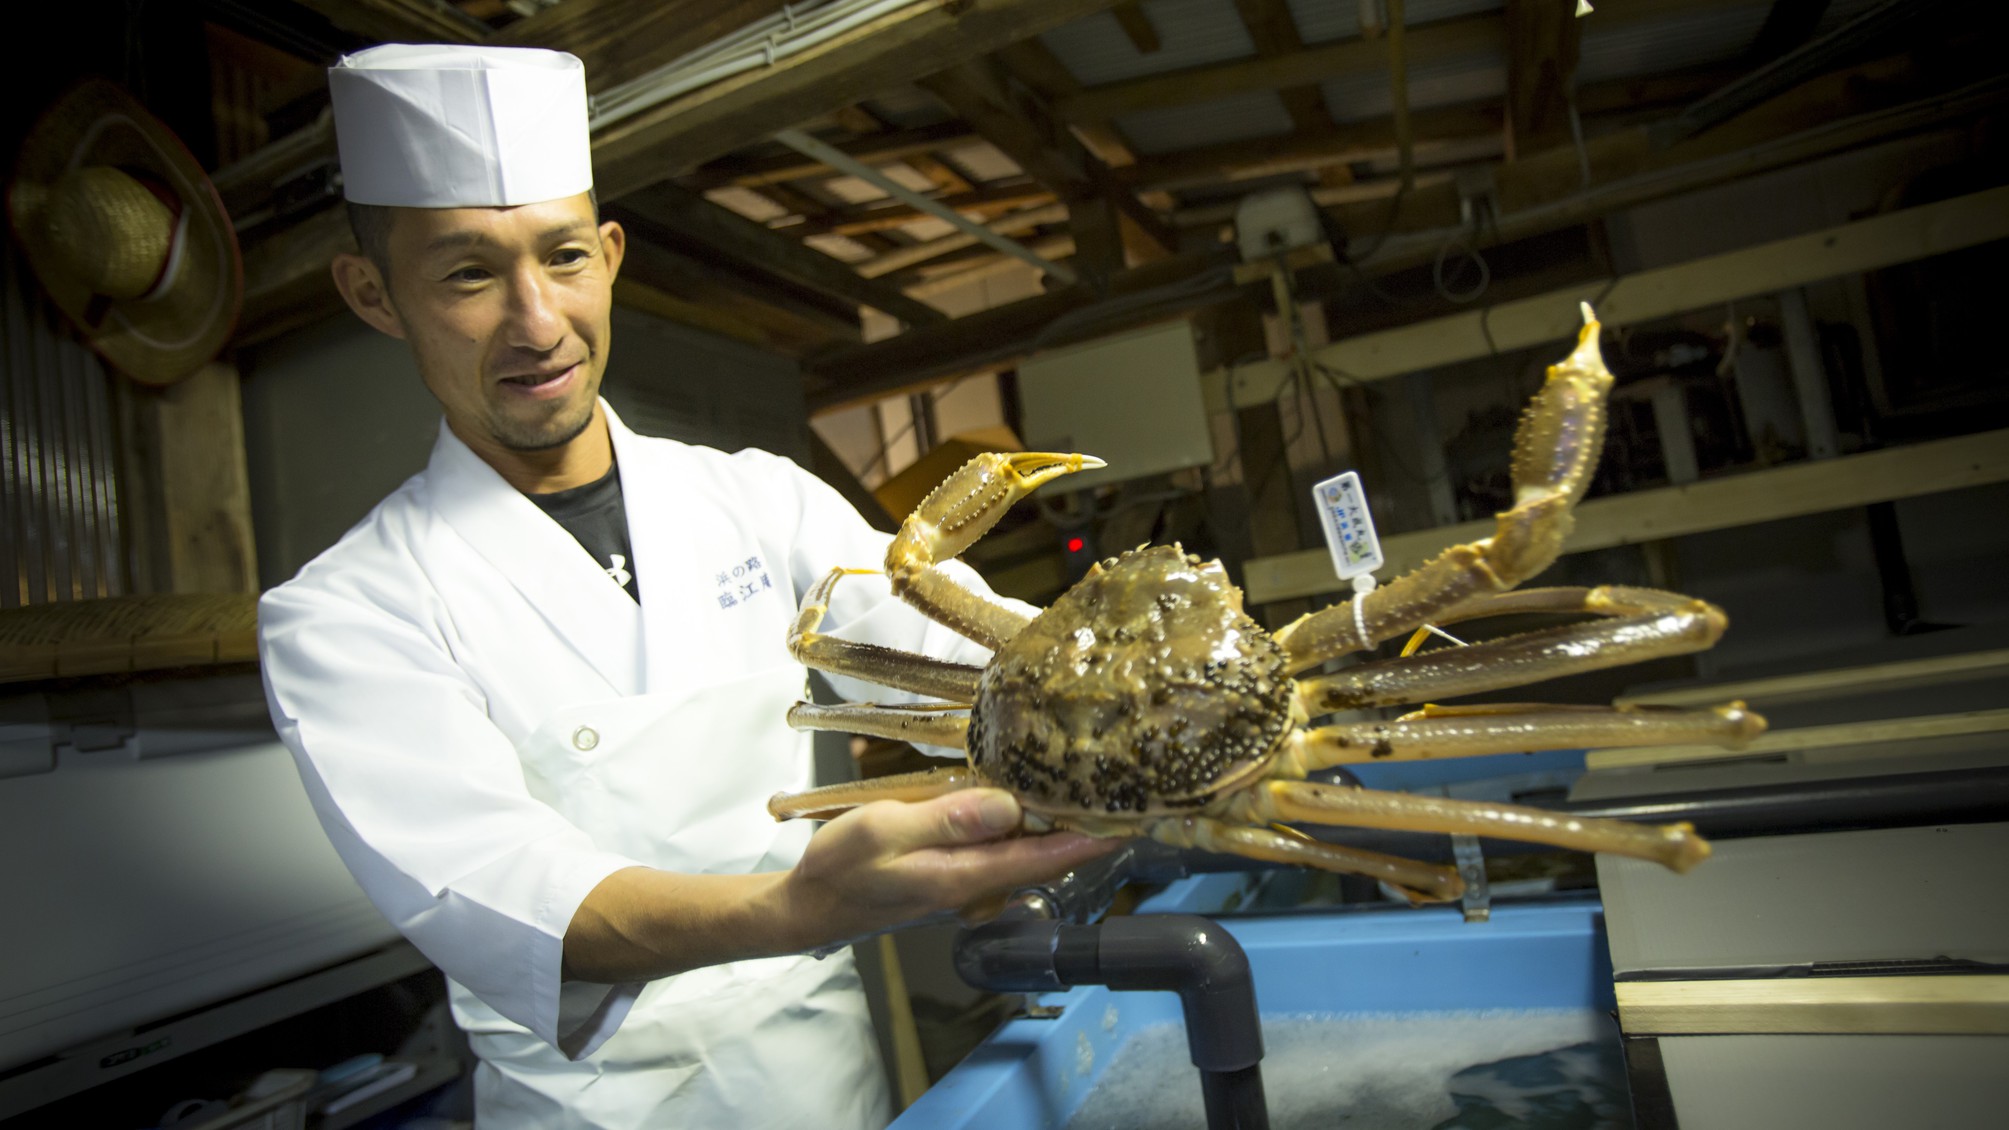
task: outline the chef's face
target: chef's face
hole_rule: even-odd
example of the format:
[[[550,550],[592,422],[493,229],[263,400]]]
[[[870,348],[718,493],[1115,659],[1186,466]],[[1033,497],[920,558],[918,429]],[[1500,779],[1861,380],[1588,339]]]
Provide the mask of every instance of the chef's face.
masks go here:
[[[450,427],[477,451],[492,445],[516,452],[549,450],[570,442],[592,422],[610,343],[611,288],[624,252],[624,233],[616,222],[598,223],[588,194],[508,208],[394,209],[383,265],[359,257],[335,270],[346,298],[368,322],[411,343],[423,380],[442,405]],[[373,293],[371,276],[389,285]]]

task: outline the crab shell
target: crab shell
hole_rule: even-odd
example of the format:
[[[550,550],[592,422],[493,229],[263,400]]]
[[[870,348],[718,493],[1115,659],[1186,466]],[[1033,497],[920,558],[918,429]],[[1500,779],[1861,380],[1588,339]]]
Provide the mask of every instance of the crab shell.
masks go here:
[[[1188,555],[1175,545],[1129,551],[1098,565],[996,653],[982,674],[967,736],[970,763],[984,778],[1014,790],[1034,808],[1051,812],[1144,813],[1192,809],[1263,774],[1295,720],[1293,687],[1283,649],[1243,611],[1243,598],[1219,563]]]

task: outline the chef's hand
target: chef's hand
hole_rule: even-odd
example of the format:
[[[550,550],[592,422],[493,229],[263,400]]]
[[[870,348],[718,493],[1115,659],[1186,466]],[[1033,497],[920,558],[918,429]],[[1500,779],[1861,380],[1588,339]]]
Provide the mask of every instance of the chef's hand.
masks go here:
[[[967,789],[922,802],[879,801],[840,815],[818,831],[783,886],[790,914],[805,930],[803,950],[818,949],[968,907],[992,907],[1014,890],[1047,880],[1119,847],[1121,840],[1091,838],[1073,832],[1014,837],[1023,815],[1013,795],[998,789]]]

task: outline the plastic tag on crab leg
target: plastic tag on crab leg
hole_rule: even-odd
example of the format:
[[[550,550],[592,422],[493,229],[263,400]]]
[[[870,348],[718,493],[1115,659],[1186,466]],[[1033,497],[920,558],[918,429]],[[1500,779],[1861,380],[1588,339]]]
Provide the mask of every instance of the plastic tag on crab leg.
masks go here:
[[[1318,483],[1313,489],[1314,500],[1338,576],[1344,580],[1372,573],[1382,567],[1385,561],[1358,472],[1349,471]]]

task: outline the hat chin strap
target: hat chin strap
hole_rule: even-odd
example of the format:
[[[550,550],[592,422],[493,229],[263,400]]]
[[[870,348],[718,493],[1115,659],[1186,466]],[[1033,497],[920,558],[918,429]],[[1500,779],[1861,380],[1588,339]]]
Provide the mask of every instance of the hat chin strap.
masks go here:
[[[176,207],[177,217],[169,239],[168,251],[163,261],[160,273],[155,282],[137,301],[143,302],[151,301],[164,295],[172,285],[184,257],[188,242],[187,235],[192,209],[185,207]]]

